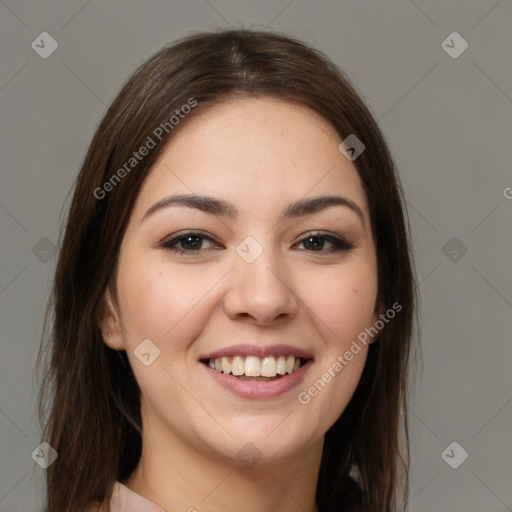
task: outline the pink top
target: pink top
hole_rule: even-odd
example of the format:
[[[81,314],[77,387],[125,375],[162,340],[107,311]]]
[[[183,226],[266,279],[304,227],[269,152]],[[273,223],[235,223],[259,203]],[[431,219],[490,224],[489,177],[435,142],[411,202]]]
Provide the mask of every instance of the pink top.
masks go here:
[[[116,481],[114,486],[112,498],[110,504],[111,512],[165,512],[162,508],[145,498],[131,490],[121,483]],[[103,512],[103,507],[98,510],[97,508],[93,511]]]

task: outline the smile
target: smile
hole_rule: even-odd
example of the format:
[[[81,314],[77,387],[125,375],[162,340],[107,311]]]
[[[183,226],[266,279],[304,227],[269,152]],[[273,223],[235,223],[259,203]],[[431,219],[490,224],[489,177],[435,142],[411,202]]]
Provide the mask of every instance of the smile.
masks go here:
[[[300,357],[296,357],[292,355],[266,356],[262,358],[255,356],[237,356],[226,356],[213,358],[209,358],[207,363],[210,368],[218,372],[236,377],[242,380],[249,380],[264,381],[279,378],[287,374],[291,374],[303,366],[306,360]]]
[[[299,386],[314,363],[314,358],[311,352],[292,345],[278,344],[265,346],[254,344],[246,344],[227,347],[199,356],[199,361],[207,373],[208,377],[230,393],[241,398],[257,400],[275,399],[288,393]]]

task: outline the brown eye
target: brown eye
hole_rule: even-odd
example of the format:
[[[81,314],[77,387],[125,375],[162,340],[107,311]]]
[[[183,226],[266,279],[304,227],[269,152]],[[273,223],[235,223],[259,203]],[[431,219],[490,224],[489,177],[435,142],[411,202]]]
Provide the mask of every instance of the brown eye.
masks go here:
[[[162,241],[159,245],[163,248],[170,251],[181,254],[186,253],[190,254],[193,253],[199,253],[202,249],[205,250],[202,246],[204,241],[209,241],[215,243],[215,241],[211,238],[198,232],[188,232]]]
[[[312,252],[325,252],[332,253],[330,252],[348,251],[354,248],[354,245],[340,238],[326,234],[322,234],[318,231],[313,233],[309,233],[300,240],[298,244],[303,244],[307,247],[309,247]],[[330,249],[324,250],[325,242],[331,244],[332,248]]]

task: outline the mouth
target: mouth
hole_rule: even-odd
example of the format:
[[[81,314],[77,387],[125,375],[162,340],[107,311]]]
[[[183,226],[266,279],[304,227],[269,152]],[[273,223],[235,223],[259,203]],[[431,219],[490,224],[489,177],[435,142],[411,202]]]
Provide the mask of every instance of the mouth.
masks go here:
[[[238,379],[248,381],[265,382],[278,380],[284,376],[295,372],[305,365],[308,359],[291,355],[267,356],[262,358],[255,356],[227,356],[212,358],[202,359],[201,362],[217,372],[232,376]]]
[[[275,345],[264,347],[253,345],[237,345],[201,356],[199,361],[211,377],[224,388],[239,397],[253,399],[269,399],[281,396],[299,385],[314,362],[312,354],[304,350],[288,345]]]

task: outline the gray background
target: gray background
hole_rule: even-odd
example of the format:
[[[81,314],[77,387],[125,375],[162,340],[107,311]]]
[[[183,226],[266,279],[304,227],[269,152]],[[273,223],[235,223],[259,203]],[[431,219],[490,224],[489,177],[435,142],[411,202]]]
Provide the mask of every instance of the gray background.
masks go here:
[[[94,130],[123,81],[146,58],[164,44],[191,31],[230,25],[281,30],[319,47],[348,73],[376,116],[390,144],[407,193],[421,285],[424,371],[418,377],[410,414],[413,453],[410,512],[450,511],[493,512],[512,510],[512,352],[510,340],[512,305],[511,240],[512,224],[512,175],[511,171],[512,67],[512,4],[511,0],[453,1],[236,1],[229,0],[155,1],[54,1],[0,0],[0,75],[1,161],[0,216],[2,232],[0,288],[1,317],[0,452],[0,512],[41,510],[43,470],[30,458],[40,439],[35,413],[35,385],[32,378],[45,302],[56,262],[50,249],[57,242],[60,213]],[[440,455],[455,440],[469,453],[467,461],[453,470]],[[58,50],[43,60],[30,45],[45,30],[58,42]],[[456,30],[470,46],[457,58],[452,58],[440,44]],[[450,462],[459,460],[461,449],[448,450]],[[447,39],[452,52],[462,48],[459,41]]]

